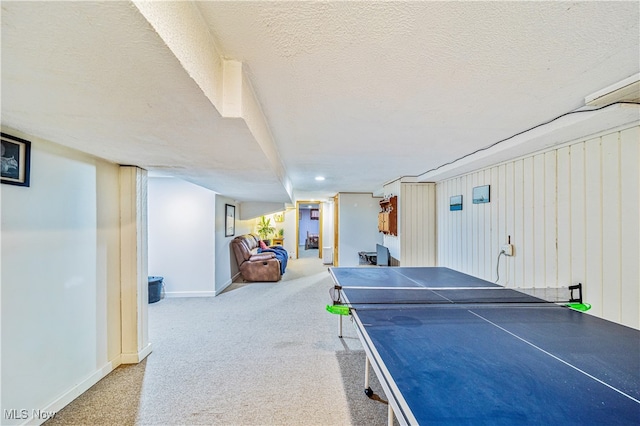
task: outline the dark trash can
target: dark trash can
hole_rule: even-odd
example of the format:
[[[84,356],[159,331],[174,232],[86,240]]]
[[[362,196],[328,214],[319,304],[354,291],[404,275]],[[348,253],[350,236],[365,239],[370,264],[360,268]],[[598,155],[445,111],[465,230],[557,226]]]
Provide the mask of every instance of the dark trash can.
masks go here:
[[[162,289],[163,283],[163,277],[155,276],[148,276],[148,303],[153,303],[158,302],[161,298]]]

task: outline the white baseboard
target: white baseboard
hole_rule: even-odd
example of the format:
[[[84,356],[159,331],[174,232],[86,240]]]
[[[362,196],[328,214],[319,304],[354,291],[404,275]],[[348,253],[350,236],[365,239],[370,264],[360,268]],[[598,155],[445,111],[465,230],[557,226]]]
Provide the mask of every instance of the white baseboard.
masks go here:
[[[92,374],[70,389],[46,407],[40,410],[33,410],[29,413],[29,417],[22,425],[41,425],[53,415],[58,412],[106,376],[121,364],[120,355],[113,360],[107,363]]]
[[[152,344],[148,342],[147,346],[136,353],[124,354],[124,353],[120,356],[122,364],[136,364],[140,362],[146,358],[152,351]]]
[[[240,272],[238,272],[229,280],[223,284],[223,285],[220,289],[216,289],[215,294],[216,296],[220,294],[228,287],[232,284],[233,284],[234,280],[240,276]]]

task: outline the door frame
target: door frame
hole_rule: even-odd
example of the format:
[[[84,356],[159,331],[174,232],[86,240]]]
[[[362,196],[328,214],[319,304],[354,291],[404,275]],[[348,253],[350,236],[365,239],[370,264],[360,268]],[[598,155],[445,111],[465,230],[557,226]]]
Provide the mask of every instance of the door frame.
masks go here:
[[[323,203],[319,201],[311,201],[301,200],[303,201],[296,200],[296,234],[295,249],[296,259],[300,258],[299,257],[299,238],[300,232],[299,228],[300,212],[300,204],[310,204],[317,205],[319,210],[319,221],[318,234],[319,238],[318,243],[318,257],[322,260],[322,248],[323,220]]]

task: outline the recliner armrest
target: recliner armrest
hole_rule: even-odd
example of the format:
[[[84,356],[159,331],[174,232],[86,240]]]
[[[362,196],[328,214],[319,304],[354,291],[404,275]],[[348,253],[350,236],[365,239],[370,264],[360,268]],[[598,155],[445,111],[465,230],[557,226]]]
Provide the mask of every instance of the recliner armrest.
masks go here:
[[[250,257],[248,261],[250,262],[259,261],[263,261],[271,259],[276,257],[274,253],[270,252],[266,252],[268,253],[263,253],[255,254]]]

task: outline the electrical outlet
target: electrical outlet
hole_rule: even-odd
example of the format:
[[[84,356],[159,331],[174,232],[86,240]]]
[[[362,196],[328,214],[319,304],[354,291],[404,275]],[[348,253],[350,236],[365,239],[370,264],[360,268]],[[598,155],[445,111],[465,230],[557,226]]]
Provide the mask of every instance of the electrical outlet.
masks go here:
[[[507,256],[513,256],[513,245],[511,244],[506,244],[501,247],[501,251]]]

